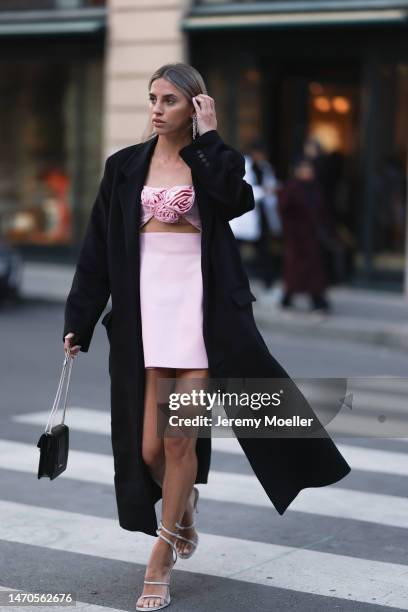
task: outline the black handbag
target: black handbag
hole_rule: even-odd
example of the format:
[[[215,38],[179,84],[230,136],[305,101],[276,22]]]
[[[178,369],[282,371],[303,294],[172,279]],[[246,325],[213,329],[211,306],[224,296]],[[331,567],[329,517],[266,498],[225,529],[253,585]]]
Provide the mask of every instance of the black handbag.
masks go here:
[[[69,430],[68,426],[64,424],[68,391],[74,358],[68,348],[66,351],[59,383],[53,406],[46,425],[45,431],[38,440],[37,446],[40,450],[40,454],[38,470],[38,479],[44,476],[53,480],[65,470],[67,466],[69,446]],[[64,383],[67,370],[68,373],[65,392],[63,413],[61,423],[53,426],[54,419],[57,412]]]

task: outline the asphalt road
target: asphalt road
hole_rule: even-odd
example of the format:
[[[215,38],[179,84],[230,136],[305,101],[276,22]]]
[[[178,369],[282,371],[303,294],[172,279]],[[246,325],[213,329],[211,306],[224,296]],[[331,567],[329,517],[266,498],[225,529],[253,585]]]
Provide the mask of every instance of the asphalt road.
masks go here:
[[[393,414],[402,423],[399,438],[336,436],[336,442],[353,469],[349,476],[333,486],[304,490],[281,517],[270,503],[234,440],[220,438],[214,441],[209,485],[201,485],[200,511],[197,518],[201,540],[196,554],[188,561],[177,562],[172,578],[170,610],[184,612],[252,610],[347,611],[398,609],[408,610],[408,567],[407,554],[408,504],[406,497],[408,478],[408,435],[404,428],[405,381],[397,378],[393,387],[391,405],[389,388],[376,387],[374,377],[403,377],[408,370],[408,356],[405,352],[355,343],[281,335],[270,329],[260,328],[271,352],[294,377],[373,377],[373,388],[364,389],[370,410]],[[63,306],[29,301],[16,308],[0,311],[1,352],[0,357],[0,589],[75,594],[78,610],[132,610],[141,586],[147,557],[153,538],[121,529],[117,521],[109,424],[108,344],[103,327],[98,323],[89,353],[81,353],[74,364],[66,422],[70,427],[70,452],[68,470],[56,480],[37,479],[38,451],[35,445],[44,428],[56,390],[63,359]]]

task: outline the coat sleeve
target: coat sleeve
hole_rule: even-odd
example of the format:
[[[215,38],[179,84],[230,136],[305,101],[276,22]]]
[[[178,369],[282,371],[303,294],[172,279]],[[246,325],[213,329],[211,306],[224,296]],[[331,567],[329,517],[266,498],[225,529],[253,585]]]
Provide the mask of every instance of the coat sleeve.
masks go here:
[[[95,326],[108,301],[110,294],[110,287],[107,258],[107,232],[109,197],[110,192],[109,163],[109,157],[105,163],[104,173],[100,183],[97,195],[91,211],[84,237],[81,246],[71,288],[66,301],[63,340],[67,333],[72,332],[76,334],[77,338],[76,344],[80,344],[82,353],[88,351]]]
[[[252,187],[243,178],[245,174],[245,159],[243,155],[225,144],[216,130],[209,130],[181,149],[179,153],[182,158],[189,166],[204,190],[216,203],[216,211],[227,221],[239,216],[253,209],[255,205]]]

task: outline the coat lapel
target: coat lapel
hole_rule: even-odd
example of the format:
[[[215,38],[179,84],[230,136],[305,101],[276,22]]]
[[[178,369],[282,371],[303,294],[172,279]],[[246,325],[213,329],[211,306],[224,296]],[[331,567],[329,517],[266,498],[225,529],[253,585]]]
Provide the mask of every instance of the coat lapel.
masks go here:
[[[118,185],[118,191],[123,217],[126,249],[128,253],[135,253],[134,248],[138,246],[139,226],[140,222],[141,208],[140,202],[141,194],[149,168],[151,159],[158,139],[158,134],[155,137],[141,144],[127,160],[120,170],[126,179]]]

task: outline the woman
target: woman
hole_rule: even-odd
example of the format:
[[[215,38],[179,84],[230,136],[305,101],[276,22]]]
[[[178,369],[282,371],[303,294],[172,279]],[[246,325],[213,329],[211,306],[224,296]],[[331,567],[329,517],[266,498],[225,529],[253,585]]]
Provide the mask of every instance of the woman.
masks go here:
[[[102,318],[110,341],[109,370],[111,381],[111,421],[115,476],[114,480],[120,527],[159,536],[148,561],[143,592],[137,602],[138,609],[160,609],[170,603],[169,576],[177,555],[187,557],[194,552],[198,541],[192,518],[198,495],[192,484],[207,482],[210,461],[211,439],[205,436],[157,438],[156,381],[172,377],[185,388],[193,380],[201,380],[204,388],[210,377],[279,377],[292,380],[270,354],[253,320],[251,292],[229,221],[254,208],[253,190],[243,179],[245,169],[244,156],[224,143],[218,134],[214,100],[208,95],[201,75],[189,64],[166,64],[155,72],[149,81],[150,119],[155,131],[152,139],[120,150],[109,157],[85,235],[65,311],[64,346],[74,354],[88,351],[94,328],[111,295],[113,309]],[[345,476],[351,470],[329,437],[323,434],[321,439],[238,439],[255,473],[280,515],[303,487],[330,484]],[[158,531],[154,504],[162,497],[162,519]],[[308,415],[314,414],[305,400],[303,406]],[[301,394],[293,383],[293,394]]]

